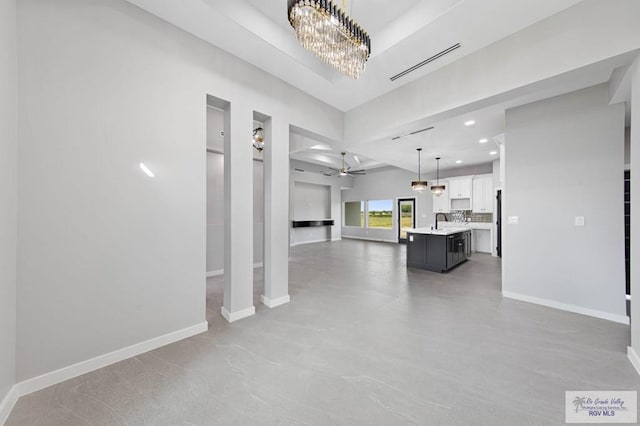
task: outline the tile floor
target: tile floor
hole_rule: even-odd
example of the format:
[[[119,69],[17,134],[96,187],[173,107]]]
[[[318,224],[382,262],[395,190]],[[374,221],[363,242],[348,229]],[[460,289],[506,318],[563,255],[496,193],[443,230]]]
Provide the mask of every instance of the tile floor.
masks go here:
[[[208,279],[207,313],[210,331],[99,370],[21,398],[6,425],[254,425],[531,425],[564,424],[564,390],[640,390],[640,378],[626,358],[630,327],[614,323],[502,298],[500,291],[500,260],[477,253],[467,262],[446,274],[406,269],[404,247],[391,244],[345,240],[338,242],[294,247],[290,267],[290,304],[270,310],[259,303],[261,269],[256,271],[256,315],[230,325],[219,315],[222,297],[222,277]]]

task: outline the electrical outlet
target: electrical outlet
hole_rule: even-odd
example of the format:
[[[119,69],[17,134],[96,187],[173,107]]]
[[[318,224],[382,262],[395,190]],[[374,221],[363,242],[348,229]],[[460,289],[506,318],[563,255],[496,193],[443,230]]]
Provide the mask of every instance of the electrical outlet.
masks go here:
[[[577,226],[581,226],[579,227],[585,226],[585,217],[583,216],[576,216],[574,222],[576,227]]]
[[[518,225],[519,223],[519,217],[517,216],[509,216],[508,219],[508,224],[513,225]]]

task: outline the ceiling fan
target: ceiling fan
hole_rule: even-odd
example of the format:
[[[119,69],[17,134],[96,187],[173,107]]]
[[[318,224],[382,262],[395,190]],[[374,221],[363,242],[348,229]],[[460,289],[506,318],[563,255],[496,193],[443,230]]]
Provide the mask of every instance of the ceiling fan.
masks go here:
[[[323,172],[323,175],[328,176],[332,176],[338,174],[339,176],[356,175],[362,175],[366,174],[364,169],[356,170],[351,170],[351,167],[346,165],[345,158],[346,152],[341,152],[342,160],[342,167],[339,169],[328,167],[333,172]]]

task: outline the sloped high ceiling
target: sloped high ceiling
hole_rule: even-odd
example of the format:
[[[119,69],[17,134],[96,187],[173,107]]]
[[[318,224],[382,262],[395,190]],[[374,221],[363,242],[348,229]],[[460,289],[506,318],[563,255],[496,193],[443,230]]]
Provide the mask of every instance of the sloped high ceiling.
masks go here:
[[[299,45],[286,17],[286,0],[127,0],[200,38],[250,63],[341,110],[346,111],[418,78],[579,2],[581,0],[396,0],[392,2],[380,0],[346,0],[346,10],[372,37],[372,56],[361,78],[354,81],[330,68]],[[455,44],[460,42],[462,47],[447,55],[394,82],[390,82],[390,77]]]

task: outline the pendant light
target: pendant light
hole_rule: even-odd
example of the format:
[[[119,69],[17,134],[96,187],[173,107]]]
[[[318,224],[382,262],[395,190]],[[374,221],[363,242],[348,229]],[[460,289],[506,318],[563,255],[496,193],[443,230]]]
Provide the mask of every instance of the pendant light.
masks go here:
[[[264,147],[264,131],[262,127],[258,127],[253,130],[252,140],[252,144],[255,149],[259,152],[263,152],[262,151]]]
[[[437,178],[436,185],[431,186],[431,190],[434,195],[439,196],[443,194],[445,190],[445,185],[440,185],[439,182],[439,163],[440,157],[436,157],[437,163]]]
[[[411,185],[413,190],[417,192],[422,192],[426,190],[428,186],[428,182],[426,181],[421,180],[421,152],[422,148],[417,148],[419,158],[418,179],[417,181],[412,181]]]

